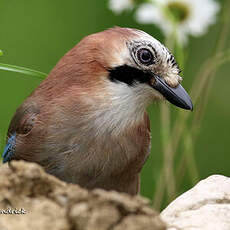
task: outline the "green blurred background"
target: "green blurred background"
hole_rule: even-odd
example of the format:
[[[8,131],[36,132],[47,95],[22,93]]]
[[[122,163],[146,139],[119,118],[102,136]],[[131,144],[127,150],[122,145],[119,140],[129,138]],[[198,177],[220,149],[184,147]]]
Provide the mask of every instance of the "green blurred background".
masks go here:
[[[51,70],[62,56],[85,36],[92,33],[98,32],[116,25],[124,27],[134,27],[144,30],[163,42],[164,38],[159,29],[153,25],[141,25],[136,23],[131,12],[125,12],[118,16],[113,14],[108,8],[108,0],[102,0],[98,1],[88,0],[81,1],[77,0],[41,0],[37,1],[25,0],[0,0],[0,48],[5,54],[0,58],[0,62],[27,67],[47,73]],[[222,174],[230,177],[230,151],[228,145],[230,141],[230,93],[229,89],[230,85],[230,70],[229,63],[221,66],[216,75],[210,97],[202,124],[198,132],[198,136],[197,141],[194,147],[195,157],[199,172],[200,178],[204,178],[212,174]],[[18,73],[8,72],[0,70],[0,133],[1,139],[0,143],[1,153],[5,144],[5,136],[11,118],[16,109],[22,102],[36,87],[40,83],[39,79]],[[209,28],[209,32],[205,36],[198,38],[191,38],[186,49],[187,57],[185,66],[183,86],[189,90],[192,82],[202,63],[210,56],[214,49],[218,33],[222,22],[219,20],[215,25]],[[152,149],[151,156],[144,167],[142,174],[142,183],[141,194],[152,199],[155,189],[163,159],[162,154],[160,136],[159,105],[154,105],[149,108],[149,112],[151,116],[152,142]],[[185,179],[183,188],[179,191],[181,192],[191,187],[191,183]],[[230,34],[227,43],[225,49],[230,49]],[[226,1],[220,1],[221,5]]]

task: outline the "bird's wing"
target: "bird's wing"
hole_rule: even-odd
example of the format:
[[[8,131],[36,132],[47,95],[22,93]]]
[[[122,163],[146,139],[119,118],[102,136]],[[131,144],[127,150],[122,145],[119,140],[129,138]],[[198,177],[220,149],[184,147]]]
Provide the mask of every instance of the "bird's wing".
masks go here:
[[[36,118],[39,113],[39,111],[38,107],[34,104],[29,103],[25,103],[20,107],[18,108],[12,120],[11,121],[8,132],[8,137],[6,146],[2,155],[3,159],[3,163],[5,163],[11,160],[14,154],[16,148],[17,142],[17,136],[20,135],[27,135],[32,129],[34,125]]]

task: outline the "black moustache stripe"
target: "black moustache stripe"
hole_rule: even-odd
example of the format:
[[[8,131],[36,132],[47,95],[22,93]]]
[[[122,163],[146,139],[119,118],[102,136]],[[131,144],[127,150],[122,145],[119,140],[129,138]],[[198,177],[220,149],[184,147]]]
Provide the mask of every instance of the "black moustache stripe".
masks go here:
[[[142,70],[137,69],[137,68],[126,65],[122,65],[112,69],[108,70],[109,72],[109,79],[114,82],[121,82],[125,83],[129,85],[133,85],[136,82],[143,83],[147,83],[149,82],[151,78],[151,74],[147,72],[143,72]]]

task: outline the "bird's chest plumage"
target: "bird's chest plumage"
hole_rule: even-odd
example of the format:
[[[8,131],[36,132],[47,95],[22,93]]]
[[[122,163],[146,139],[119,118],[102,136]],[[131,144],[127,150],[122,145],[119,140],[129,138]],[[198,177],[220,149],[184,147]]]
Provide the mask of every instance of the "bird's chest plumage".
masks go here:
[[[115,189],[119,183],[121,187],[128,188],[128,183],[133,183],[140,171],[149,153],[149,146],[150,142],[149,137],[149,131],[146,129],[141,129],[137,127],[127,130],[118,136],[111,132],[106,132],[101,135],[94,132],[97,130],[91,129],[89,131],[81,132],[80,130],[81,135],[71,135],[69,142],[65,142],[68,146],[67,150],[57,155],[65,159],[64,161],[60,159],[60,168],[55,168],[53,173],[62,179],[73,183],[77,183],[85,187],[90,188],[98,187],[108,189]]]
[[[112,190],[119,188],[124,192],[128,192],[134,194],[136,192],[129,192],[129,190],[137,187],[137,185],[131,186],[134,183],[138,183],[138,175],[149,153],[150,137],[148,118],[146,114],[143,114],[143,118],[139,123],[133,124],[124,128],[122,123],[117,123],[115,127],[97,113],[95,118],[93,115],[83,115],[83,119],[71,117],[57,119],[61,122],[58,127],[55,123],[49,127],[51,135],[46,139],[47,143],[46,149],[50,148],[50,143],[55,142],[55,147],[53,151],[56,151],[54,162],[55,168],[50,165],[45,169],[49,172],[64,180],[72,183],[76,183],[88,188],[93,188],[97,187]]]

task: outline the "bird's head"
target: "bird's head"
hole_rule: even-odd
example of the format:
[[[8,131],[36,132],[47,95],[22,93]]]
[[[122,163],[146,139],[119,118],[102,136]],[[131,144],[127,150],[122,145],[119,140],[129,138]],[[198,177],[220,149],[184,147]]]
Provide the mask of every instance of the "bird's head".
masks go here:
[[[138,94],[142,94],[142,96],[146,97],[146,101],[155,101],[164,98],[173,104],[184,109],[192,110],[193,106],[190,98],[184,89],[180,84],[182,80],[179,67],[172,53],[163,45],[157,40],[148,34],[142,31],[134,29],[117,27],[89,36],[96,44],[97,56],[98,63],[106,68],[108,72],[105,77],[110,81],[114,83],[112,87],[120,88],[124,88],[124,85],[127,86]],[[141,97],[141,95],[137,95],[136,96]]]

